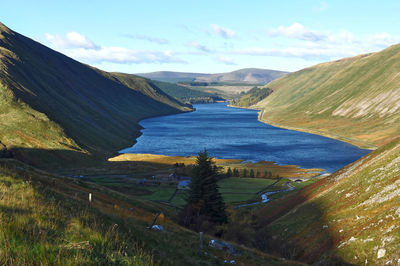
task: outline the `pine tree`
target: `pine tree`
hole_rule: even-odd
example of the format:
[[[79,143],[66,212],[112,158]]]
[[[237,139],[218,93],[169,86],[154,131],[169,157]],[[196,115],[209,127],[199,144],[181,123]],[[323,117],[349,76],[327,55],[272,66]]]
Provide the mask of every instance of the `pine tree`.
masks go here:
[[[226,174],[227,177],[231,177],[232,175],[232,171],[230,167],[229,167]]]
[[[243,170],[243,177],[246,178],[247,176],[247,170],[245,167]]]
[[[254,170],[252,169],[251,168],[249,176],[250,178],[254,178]]]
[[[233,172],[233,176],[235,177],[239,177],[239,172],[237,168],[234,168]]]
[[[187,204],[181,214],[181,221],[184,225],[197,231],[202,230],[202,224],[206,221],[212,224],[222,224],[227,222],[227,216],[225,210],[225,204],[219,191],[219,188],[217,184],[217,169],[212,159],[208,155],[207,150],[198,153],[195,165],[193,169],[191,182],[189,185],[189,195],[187,200]]]

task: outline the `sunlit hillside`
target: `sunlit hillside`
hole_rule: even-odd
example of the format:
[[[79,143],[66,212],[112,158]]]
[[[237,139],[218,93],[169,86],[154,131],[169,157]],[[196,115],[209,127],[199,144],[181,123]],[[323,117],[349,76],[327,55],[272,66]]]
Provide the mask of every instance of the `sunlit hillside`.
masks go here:
[[[353,57],[314,66],[290,74],[265,85],[274,91],[271,95],[254,105],[253,107],[262,110],[261,117],[263,121],[288,128],[303,130],[340,139],[362,147],[372,148],[387,143],[400,134],[400,74],[400,45],[394,45],[380,52]]]

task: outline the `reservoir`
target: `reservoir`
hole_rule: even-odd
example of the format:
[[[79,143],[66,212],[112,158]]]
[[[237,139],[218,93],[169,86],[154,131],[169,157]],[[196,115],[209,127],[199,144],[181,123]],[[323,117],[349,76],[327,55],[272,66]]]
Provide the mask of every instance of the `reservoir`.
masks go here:
[[[119,152],[124,153],[147,153],[174,156],[188,156],[197,155],[199,151],[206,148],[212,157],[227,159],[241,159],[247,161],[273,161],[279,164],[288,164],[297,165],[303,168],[322,168],[329,172],[333,172],[371,152],[340,141],[317,135],[279,128],[258,121],[258,111],[246,109],[228,107],[226,103],[216,103],[214,104],[200,104],[194,105],[194,112],[158,117],[142,120],[139,124],[144,128],[141,136],[137,139],[137,143],[133,146]]]

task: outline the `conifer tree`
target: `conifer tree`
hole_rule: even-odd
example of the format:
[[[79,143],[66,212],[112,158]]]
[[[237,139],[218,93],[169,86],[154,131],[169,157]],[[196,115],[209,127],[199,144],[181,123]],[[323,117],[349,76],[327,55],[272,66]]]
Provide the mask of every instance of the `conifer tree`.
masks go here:
[[[244,178],[247,177],[247,170],[245,167],[243,170],[243,176]]]
[[[206,149],[199,153],[196,160],[196,163],[193,169],[191,181],[189,185],[189,195],[187,200],[187,204],[181,214],[181,221],[184,225],[197,231],[202,230],[202,224],[206,221],[212,224],[222,224],[227,222],[227,216],[225,210],[225,204],[219,191],[219,188],[217,184],[217,169],[213,160],[209,157]]]
[[[252,169],[251,168],[249,176],[250,178],[254,178],[254,170]]]
[[[234,168],[233,172],[233,176],[235,177],[239,177],[239,172],[237,168]]]
[[[226,174],[227,177],[231,177],[232,175],[232,171],[230,167],[229,167]]]

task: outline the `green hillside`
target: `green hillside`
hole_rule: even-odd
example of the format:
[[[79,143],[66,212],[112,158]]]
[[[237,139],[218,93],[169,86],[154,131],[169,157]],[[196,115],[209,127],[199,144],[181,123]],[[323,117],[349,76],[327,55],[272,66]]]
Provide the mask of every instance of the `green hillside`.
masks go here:
[[[304,188],[299,192],[273,202],[254,214],[257,218],[254,223],[260,240],[264,239],[263,248],[270,251],[274,250],[283,255],[310,263],[319,261],[321,265],[337,262],[361,265],[368,264],[372,265],[397,264],[399,259],[400,233],[400,139],[397,139],[347,166],[330,176]]]
[[[215,101],[220,100],[224,100],[223,98],[214,93],[210,93],[203,91],[192,89],[182,86],[175,84],[165,82],[155,81],[151,81],[151,82],[167,94],[180,100],[183,102],[196,102],[197,100],[206,99],[210,99]]]
[[[318,65],[292,73],[271,82],[267,86],[274,91],[271,95],[253,106],[262,110],[261,119],[269,123],[284,127],[306,131],[341,139],[362,147],[376,147],[389,142],[395,137],[400,135],[400,74],[400,45],[394,45],[380,52],[345,59]]]
[[[143,78],[132,76],[127,80],[121,75],[114,73],[108,73],[80,63],[17,33],[0,23],[0,140],[16,157],[32,163],[51,163],[53,158],[66,160],[61,163],[82,163],[82,159],[89,154],[102,158],[121,149],[132,145],[139,134],[140,126],[136,123],[141,119],[153,116],[175,113],[190,110],[190,108],[168,96]]]
[[[262,88],[254,87],[244,94],[243,96],[236,100],[232,101],[232,104],[236,106],[243,107],[248,107],[255,104],[265,98],[269,96],[273,91],[267,87]]]
[[[223,100],[222,98],[215,94],[192,89],[178,85],[173,83],[165,82],[154,80],[146,80],[151,85],[150,89],[158,88],[157,93],[149,93],[147,94],[153,98],[158,99],[158,94],[162,94],[159,92],[162,92],[163,96],[162,100],[165,98],[169,97],[171,102],[169,105],[173,105],[172,101],[174,101],[176,105],[177,101],[182,102],[186,102],[195,101],[196,99],[207,98],[215,100]],[[135,75],[122,73],[109,73],[124,85],[133,88],[137,87],[136,84],[138,79],[142,79]]]

